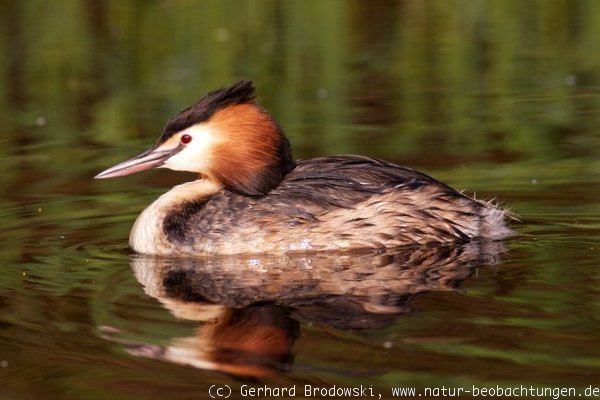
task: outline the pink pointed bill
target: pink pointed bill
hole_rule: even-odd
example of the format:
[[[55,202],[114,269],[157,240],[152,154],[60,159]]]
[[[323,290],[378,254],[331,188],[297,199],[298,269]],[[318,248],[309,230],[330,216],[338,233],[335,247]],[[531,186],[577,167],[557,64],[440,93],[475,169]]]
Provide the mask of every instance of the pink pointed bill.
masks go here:
[[[94,179],[104,179],[124,176],[157,167],[161,165],[170,157],[175,154],[182,148],[177,147],[176,148],[167,150],[161,150],[151,149],[137,156],[113,166],[103,171],[95,176]]]

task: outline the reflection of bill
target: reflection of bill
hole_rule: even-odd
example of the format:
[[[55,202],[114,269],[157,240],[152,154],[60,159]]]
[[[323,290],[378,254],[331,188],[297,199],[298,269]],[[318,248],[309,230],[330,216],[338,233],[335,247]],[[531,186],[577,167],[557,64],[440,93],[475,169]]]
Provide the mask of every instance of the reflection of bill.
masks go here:
[[[242,309],[232,309],[224,308],[218,318],[201,325],[194,336],[173,339],[168,346],[156,348],[159,353],[148,353],[146,346],[134,347],[127,350],[132,354],[154,358],[198,368],[216,370],[243,376],[267,376],[278,370],[285,369],[291,361],[291,347],[298,335],[298,322],[285,316],[282,309],[272,305],[252,306]]]
[[[136,256],[132,257],[132,268],[147,294],[157,299],[178,318],[202,322],[193,336],[172,339],[167,345],[127,344],[127,351],[132,354],[205,369],[216,370],[240,376],[264,377],[289,369],[293,359],[291,348],[299,335],[299,320],[323,323],[341,329],[370,329],[388,326],[400,315],[409,311],[410,302],[417,296],[432,291],[454,290],[480,266],[496,262],[503,248],[501,243],[472,243],[455,247],[417,248],[383,252],[323,253],[278,256],[237,256],[190,259],[171,259]]]

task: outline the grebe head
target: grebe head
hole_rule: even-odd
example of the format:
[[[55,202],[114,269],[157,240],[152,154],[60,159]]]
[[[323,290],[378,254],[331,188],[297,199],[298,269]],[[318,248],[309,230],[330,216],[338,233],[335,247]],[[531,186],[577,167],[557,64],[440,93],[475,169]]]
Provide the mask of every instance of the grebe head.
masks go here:
[[[279,183],[294,166],[289,142],[275,119],[254,102],[254,87],[252,82],[243,80],[230,87],[211,92],[190,107],[180,112],[170,120],[155,145],[144,153],[112,167],[98,174],[95,178],[100,179],[123,176],[151,168],[168,168],[174,170],[200,173],[203,178],[211,179],[229,189],[243,194],[256,196],[265,194]]]

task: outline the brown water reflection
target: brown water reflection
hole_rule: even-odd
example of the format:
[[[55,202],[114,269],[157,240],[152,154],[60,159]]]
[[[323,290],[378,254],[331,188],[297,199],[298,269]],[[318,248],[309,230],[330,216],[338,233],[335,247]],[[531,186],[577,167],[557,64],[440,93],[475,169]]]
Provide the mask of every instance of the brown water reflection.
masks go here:
[[[123,342],[129,354],[205,369],[216,370],[244,377],[266,377],[291,368],[293,357],[293,344],[300,334],[300,322],[324,324],[339,329],[380,329],[390,325],[400,316],[409,312],[411,302],[418,296],[434,291],[453,291],[479,267],[497,263],[504,248],[502,242],[472,243],[457,247],[423,247],[386,251],[298,254],[278,256],[235,256],[192,259],[170,259],[133,255],[131,262],[134,273],[147,295],[155,298],[178,319],[201,322],[193,336],[171,338],[166,345],[126,342],[115,337],[111,339]],[[111,329],[105,326],[106,338],[111,338]]]

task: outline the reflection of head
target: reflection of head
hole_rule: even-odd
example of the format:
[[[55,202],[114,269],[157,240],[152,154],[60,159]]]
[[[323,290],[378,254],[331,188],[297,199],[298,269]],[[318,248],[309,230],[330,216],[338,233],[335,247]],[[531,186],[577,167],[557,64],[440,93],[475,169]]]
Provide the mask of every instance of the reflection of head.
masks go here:
[[[209,302],[194,285],[201,283],[190,270],[179,270],[175,268],[166,268],[164,276],[153,275],[145,288],[147,293],[155,297],[178,318],[203,322],[197,330],[194,336],[173,339],[168,346],[138,345],[129,347],[128,351],[133,354],[205,369],[218,370],[236,375],[248,377],[265,377],[285,369],[292,361],[291,348],[299,333],[299,323],[288,316],[286,310],[271,304],[254,305],[236,309]],[[147,273],[156,271],[143,268],[135,271],[138,278],[148,279]]]
[[[205,342],[212,344],[211,360],[220,365],[222,370],[245,375],[266,375],[268,371],[282,369],[292,361],[291,348],[299,333],[299,323],[287,316],[282,309],[273,305],[257,305],[237,310],[231,309],[227,312],[223,319],[214,324],[204,326],[198,330],[198,343]]]
[[[148,294],[156,298],[178,318],[205,322],[198,328],[196,336],[173,339],[162,351],[131,350],[137,354],[202,368],[213,369],[239,375],[257,377],[269,375],[286,368],[291,361],[291,348],[299,333],[298,320],[308,320],[326,324],[342,329],[372,329],[390,325],[398,316],[408,311],[410,302],[418,295],[432,291],[455,290],[478,266],[496,262],[503,247],[498,243],[472,243],[465,246],[406,249],[399,251],[348,253],[321,253],[283,256],[217,257],[194,259],[169,259],[135,256],[132,260],[132,268]]]
[[[285,315],[281,308],[270,305],[257,305],[238,310],[226,309],[216,320],[201,325],[194,336],[173,339],[168,346],[142,345],[129,346],[127,351],[132,354],[205,369],[218,370],[236,375],[248,377],[265,377],[285,369],[292,361],[291,348],[298,335],[298,323]]]

